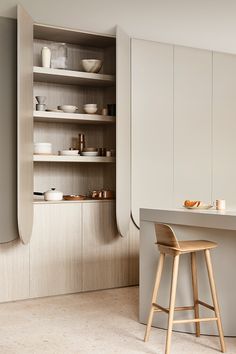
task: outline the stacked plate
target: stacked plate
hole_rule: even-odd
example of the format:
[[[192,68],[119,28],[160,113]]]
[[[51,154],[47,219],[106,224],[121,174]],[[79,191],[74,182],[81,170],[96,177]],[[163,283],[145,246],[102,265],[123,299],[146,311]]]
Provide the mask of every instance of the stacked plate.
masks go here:
[[[94,148],[90,147],[92,148],[88,148],[84,149],[81,153],[81,156],[87,156],[91,157],[98,156],[98,152],[97,148]]]

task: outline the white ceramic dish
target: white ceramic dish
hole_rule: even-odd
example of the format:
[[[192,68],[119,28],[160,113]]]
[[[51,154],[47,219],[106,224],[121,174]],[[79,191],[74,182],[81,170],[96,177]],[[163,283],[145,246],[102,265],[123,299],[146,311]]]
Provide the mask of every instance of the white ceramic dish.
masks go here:
[[[98,151],[89,151],[85,152],[81,152],[81,156],[88,156],[93,157],[94,156],[98,156]]]
[[[94,73],[98,73],[100,70],[103,64],[103,61],[98,59],[84,59],[80,62],[82,62],[83,69],[87,72]]]
[[[50,143],[34,143],[34,154],[52,154],[52,144]]]
[[[51,190],[49,190],[44,193],[44,197],[45,201],[58,201],[63,200],[63,193],[59,191],[54,188],[51,188]]]
[[[63,106],[59,106],[59,110],[60,108],[63,112],[68,113],[75,113],[78,108],[77,106],[69,105],[61,105]]]
[[[60,152],[59,150],[59,155],[64,156],[79,156],[79,150],[61,150]]]
[[[189,209],[195,209],[204,210],[209,209],[213,207],[213,205],[207,204],[202,204],[204,205],[196,206],[190,207],[192,206],[187,207],[183,205],[184,208]]]
[[[97,105],[95,104],[87,104],[83,106],[84,111],[89,114],[93,114],[97,112]]]

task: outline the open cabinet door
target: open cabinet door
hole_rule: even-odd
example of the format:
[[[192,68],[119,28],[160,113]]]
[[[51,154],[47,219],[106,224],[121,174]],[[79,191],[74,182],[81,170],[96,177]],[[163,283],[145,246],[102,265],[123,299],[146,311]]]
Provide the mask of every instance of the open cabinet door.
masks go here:
[[[22,7],[23,6],[18,5],[17,10],[17,47],[18,51],[17,56],[17,66],[18,70],[17,79],[17,159],[17,203],[18,225],[19,234],[22,241],[25,244],[29,242],[31,237],[33,222],[33,23],[32,19]]]
[[[117,27],[116,38],[116,99],[117,103],[116,126],[116,215],[118,231],[122,236],[126,236],[129,230],[130,218],[131,213],[130,204],[131,203],[130,184],[131,180],[130,175],[131,164],[130,157],[130,84],[130,38],[121,28]]]

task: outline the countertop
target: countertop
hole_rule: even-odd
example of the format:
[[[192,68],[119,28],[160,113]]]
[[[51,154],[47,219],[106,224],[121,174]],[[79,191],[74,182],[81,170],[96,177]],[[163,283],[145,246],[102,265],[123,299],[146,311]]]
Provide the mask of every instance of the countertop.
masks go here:
[[[185,209],[184,207],[176,209],[140,209],[140,221],[147,221],[165,223],[179,225],[183,225],[190,226],[211,228],[229,230],[236,230],[236,210],[229,210],[219,211],[214,209],[202,210]]]

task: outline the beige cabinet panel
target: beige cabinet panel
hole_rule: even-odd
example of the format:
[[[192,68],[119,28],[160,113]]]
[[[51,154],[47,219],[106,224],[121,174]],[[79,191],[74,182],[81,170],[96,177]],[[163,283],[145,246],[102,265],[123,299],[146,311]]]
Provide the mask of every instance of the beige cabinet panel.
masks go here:
[[[0,277],[0,302],[11,301],[29,298],[29,245],[23,245],[18,238],[18,240],[0,245],[0,270],[1,268]]]
[[[18,5],[17,10],[17,40],[18,44],[17,57],[17,114],[17,195],[18,207],[17,205],[19,235],[23,243],[27,244],[30,240],[32,232],[33,218],[33,109],[32,105],[33,99],[33,57],[32,53],[33,47],[33,22],[31,18],[21,5]]]
[[[214,53],[213,56],[213,118],[213,199],[225,199],[227,204],[227,208],[235,209],[236,205],[235,193],[236,191],[235,185],[236,177],[235,158],[236,150],[236,141],[235,137],[236,127],[236,56],[234,55],[219,53]]]
[[[99,205],[95,203],[93,204],[83,204],[83,291],[116,287],[128,285],[129,277],[129,241],[128,237],[122,238],[120,237],[116,227],[115,218],[115,203],[111,201]]]
[[[211,175],[212,171],[211,156],[211,118],[212,96],[212,52],[208,51],[178,46],[175,46],[174,51],[174,201],[176,207],[180,207],[185,199],[202,200],[206,202],[211,202]]]
[[[30,244],[30,297],[54,295],[77,292],[81,291],[82,280],[81,278],[82,270],[81,266],[82,252],[81,217],[81,204],[62,204],[64,205],[57,204],[43,205],[35,204],[35,218],[32,238]]]
[[[132,159],[131,193],[132,197],[132,214],[136,223],[139,224],[139,208],[166,208],[171,207],[172,203],[173,187],[173,46],[149,41],[133,39],[131,48],[132,66]]]

